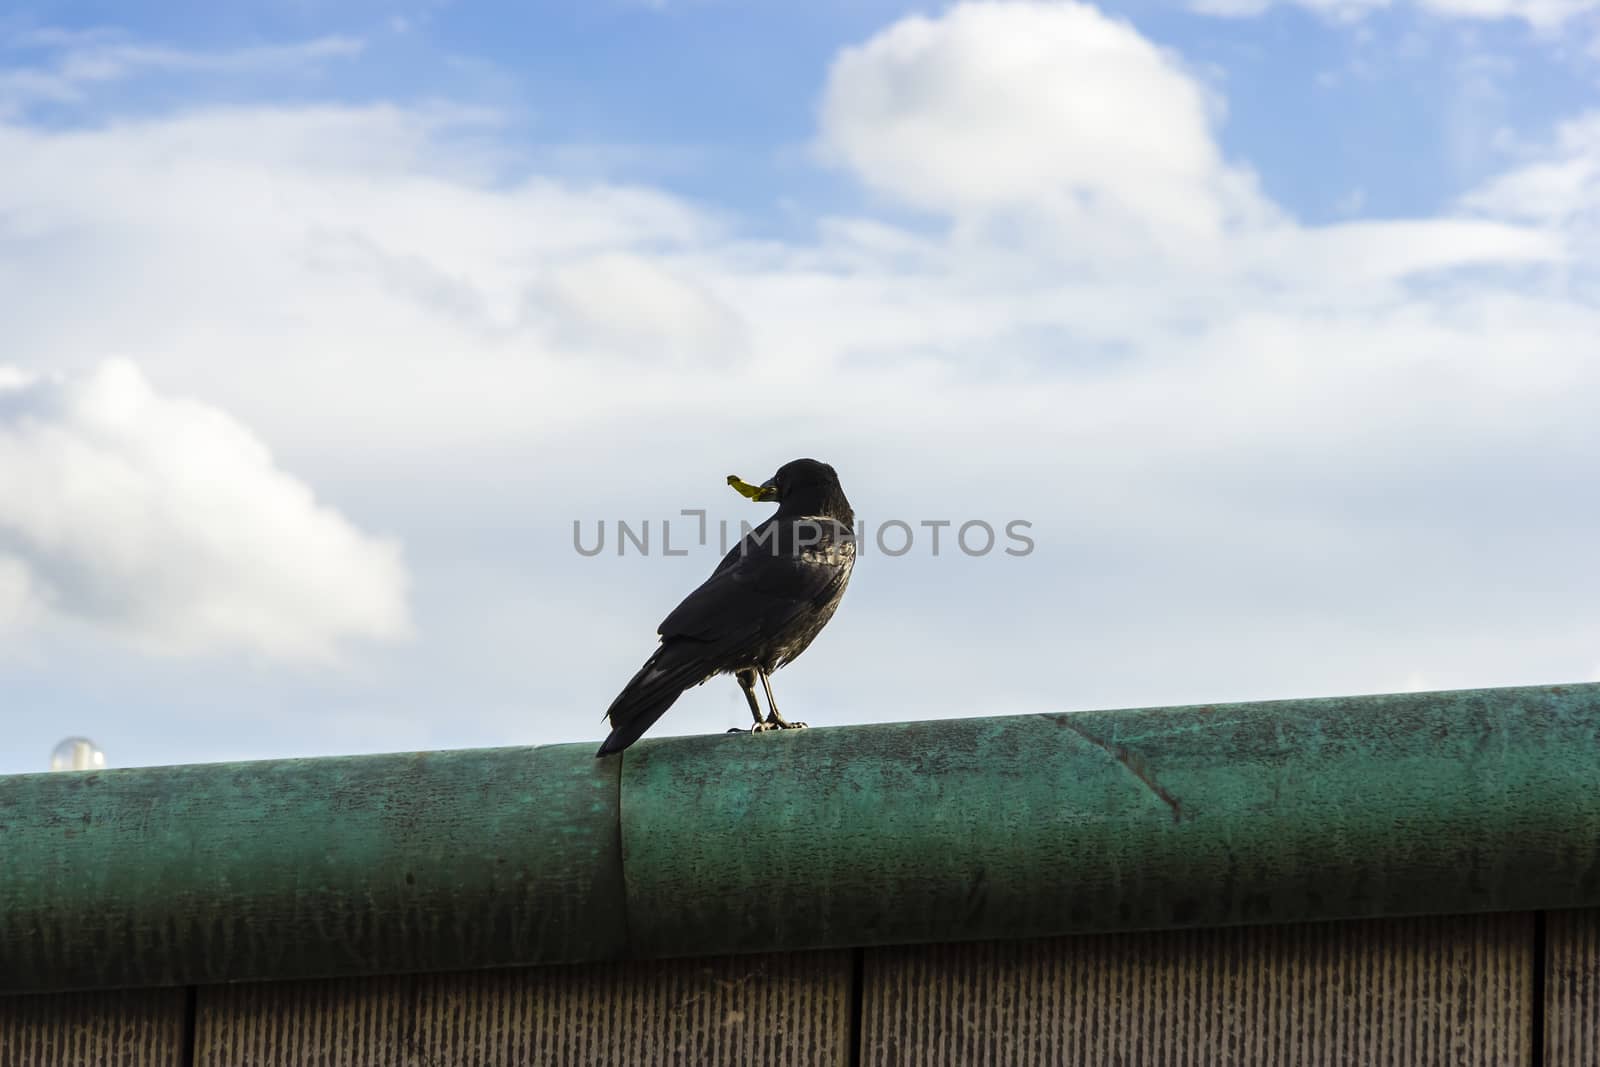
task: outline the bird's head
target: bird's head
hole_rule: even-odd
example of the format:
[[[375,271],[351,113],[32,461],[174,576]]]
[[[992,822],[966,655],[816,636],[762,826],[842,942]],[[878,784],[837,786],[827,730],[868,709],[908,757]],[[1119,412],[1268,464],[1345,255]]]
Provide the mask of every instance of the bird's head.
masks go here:
[[[774,476],[758,486],[743,481],[734,475],[728,475],[728,485],[755,502],[779,502],[779,514],[825,516],[836,518],[848,523],[853,522],[853,514],[842,490],[837,473],[830,465],[811,459],[798,459],[781,466]]]

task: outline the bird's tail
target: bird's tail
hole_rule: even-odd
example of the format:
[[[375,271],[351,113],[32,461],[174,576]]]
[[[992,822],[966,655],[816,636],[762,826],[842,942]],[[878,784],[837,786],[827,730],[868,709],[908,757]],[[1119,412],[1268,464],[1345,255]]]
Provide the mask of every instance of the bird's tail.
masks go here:
[[[659,648],[627,684],[606,712],[613,729],[600,748],[598,757],[621,751],[634,742],[669,709],[683,691],[706,680],[708,676],[702,659],[693,649],[677,643],[666,643]]]

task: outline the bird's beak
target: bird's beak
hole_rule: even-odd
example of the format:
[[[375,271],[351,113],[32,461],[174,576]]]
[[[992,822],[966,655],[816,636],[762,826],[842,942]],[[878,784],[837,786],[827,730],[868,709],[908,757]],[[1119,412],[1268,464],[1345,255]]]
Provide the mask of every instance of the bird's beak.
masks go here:
[[[738,492],[752,501],[761,502],[770,502],[779,500],[775,481],[771,480],[759,486],[744,481],[736,475],[729,475],[726,482]]]

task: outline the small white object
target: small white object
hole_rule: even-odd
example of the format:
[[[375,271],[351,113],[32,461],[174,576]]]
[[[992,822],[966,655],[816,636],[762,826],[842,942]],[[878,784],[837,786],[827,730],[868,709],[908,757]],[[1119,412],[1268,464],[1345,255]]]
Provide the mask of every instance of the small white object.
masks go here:
[[[51,754],[50,771],[75,771],[104,769],[106,765],[105,753],[89,739],[82,737],[69,737],[56,745]]]

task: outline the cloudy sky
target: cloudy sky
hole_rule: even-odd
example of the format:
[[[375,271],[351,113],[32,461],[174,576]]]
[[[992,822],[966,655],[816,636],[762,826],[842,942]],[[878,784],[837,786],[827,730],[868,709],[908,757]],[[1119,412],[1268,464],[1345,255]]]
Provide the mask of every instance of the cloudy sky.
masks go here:
[[[774,685],[784,712],[815,724],[1600,679],[1600,418],[1600,0],[1211,0],[1099,7],[1065,1],[911,6],[889,0],[589,0],[567,3],[129,5],[40,1],[0,20],[0,773],[42,769],[60,737],[88,734],[119,765],[600,739],[602,711],[653,645],[655,625],[715,564],[717,526],[764,517],[723,484],[729,472],[757,481],[798,455],[832,462],[870,533],[897,519],[916,533],[902,556],[868,548],[835,623]],[[749,722],[737,685],[720,678],[684,696],[655,733],[709,732]],[[1003,531],[993,552],[964,555],[950,535],[977,520]],[[616,521],[652,525],[651,553],[617,555]],[[1024,521],[1034,550],[1007,556],[1004,525]]]

